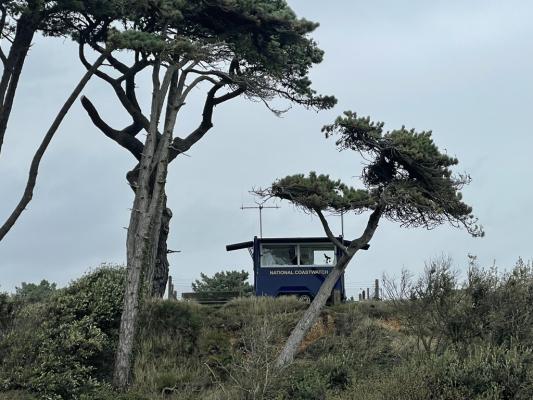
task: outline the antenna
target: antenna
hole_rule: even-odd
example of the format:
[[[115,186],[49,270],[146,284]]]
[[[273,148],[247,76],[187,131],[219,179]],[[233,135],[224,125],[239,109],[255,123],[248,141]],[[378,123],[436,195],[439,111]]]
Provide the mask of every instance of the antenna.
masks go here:
[[[341,235],[344,239],[344,211],[341,211]]]
[[[261,203],[256,201],[257,206],[246,206],[242,205],[241,208],[242,210],[249,209],[258,209],[259,211],[260,232],[260,238],[262,238],[263,237],[262,232],[262,210],[265,209],[278,209],[281,207],[277,206],[265,206],[263,201],[263,203]]]

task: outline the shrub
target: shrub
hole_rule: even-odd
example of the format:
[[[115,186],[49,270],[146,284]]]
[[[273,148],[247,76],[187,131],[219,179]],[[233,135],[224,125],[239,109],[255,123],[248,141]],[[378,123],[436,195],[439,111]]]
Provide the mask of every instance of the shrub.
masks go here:
[[[202,318],[206,312],[204,307],[194,303],[160,300],[155,300],[145,304],[140,314],[139,327],[133,371],[135,388],[142,392],[160,394],[164,391],[170,393],[176,392],[184,399],[211,384],[209,373],[199,358],[203,348],[208,353],[209,346],[206,342],[202,328],[206,321]],[[215,338],[210,343],[218,343]]]
[[[424,400],[430,398],[436,400],[505,400],[509,399],[522,400],[531,399],[533,395],[533,374],[530,369],[532,358],[531,350],[525,350],[516,348],[510,349],[488,345],[482,346],[475,345],[464,352],[449,350],[440,355],[433,355],[428,358],[414,358],[385,373],[377,374],[369,379],[361,379],[349,389],[353,393],[358,393],[359,398],[370,400]]]
[[[4,293],[0,293],[0,340],[6,333],[6,332],[10,326],[14,317],[14,306],[13,302],[8,294]]]
[[[202,321],[198,311],[199,307],[192,303],[161,300],[155,300],[146,303],[143,307],[139,319],[139,340],[144,341],[153,339],[168,337],[172,338],[173,344],[171,349],[177,354],[192,354],[197,347],[196,344],[199,336]],[[156,357],[169,351],[168,344],[156,341],[151,341],[152,345],[150,351]]]
[[[55,283],[50,283],[46,280],[43,280],[38,284],[22,282],[21,287],[16,287],[16,292],[14,297],[17,302],[26,303],[42,302],[50,297],[57,289]]]
[[[319,370],[314,363],[301,361],[292,364],[284,373],[284,377],[281,381],[281,385],[280,390],[283,394],[283,398],[294,400],[326,400],[327,379]]]
[[[27,392],[19,391],[8,391],[6,392],[0,392],[0,400],[36,400],[38,399],[31,394]]]
[[[4,389],[21,388],[44,395],[52,399],[68,399],[75,398],[99,385],[98,381],[109,378],[112,369],[120,318],[124,280],[125,276],[123,269],[104,266],[74,282],[65,289],[59,290],[44,303],[31,303],[20,309],[13,323],[12,330],[0,341],[0,354],[3,360],[0,372],[0,384]]]

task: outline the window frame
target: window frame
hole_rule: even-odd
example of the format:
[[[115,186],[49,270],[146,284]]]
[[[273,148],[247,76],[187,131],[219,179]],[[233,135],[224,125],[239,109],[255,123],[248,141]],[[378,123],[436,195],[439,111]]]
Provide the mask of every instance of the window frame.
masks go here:
[[[329,267],[331,268],[335,266],[337,262],[337,248],[334,244],[330,243],[316,243],[308,242],[298,243],[291,242],[287,243],[260,243],[260,255],[259,260],[260,264],[260,268],[301,268],[324,267]],[[285,264],[267,265],[263,265],[262,259],[263,259],[263,246],[274,247],[281,247],[294,246],[296,251],[297,264]],[[333,264],[301,264],[301,254],[300,250],[301,246],[306,247],[320,246],[318,245],[330,246],[334,253]]]

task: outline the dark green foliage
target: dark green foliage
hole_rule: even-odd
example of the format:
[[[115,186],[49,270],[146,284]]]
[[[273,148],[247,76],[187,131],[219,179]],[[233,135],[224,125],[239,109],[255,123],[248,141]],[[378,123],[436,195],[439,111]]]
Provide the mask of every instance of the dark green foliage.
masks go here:
[[[11,330],[0,342],[0,357],[3,361],[0,370],[0,384],[2,388],[23,388],[58,399],[70,399],[98,385],[98,379],[104,379],[109,376],[113,361],[121,310],[124,280],[124,269],[102,267],[74,282],[65,289],[57,290],[46,302],[29,304],[19,309]]]
[[[174,342],[173,348],[177,355],[187,356],[192,354],[196,348],[202,322],[200,316],[187,303],[166,301],[153,301],[144,305],[140,318],[140,323],[139,330],[141,342],[148,342],[153,338],[160,336],[168,336],[173,338]],[[156,358],[168,352],[168,350],[165,345],[154,340],[153,345],[150,349],[150,353]]]
[[[109,37],[113,46],[148,53],[163,54],[177,62],[187,59],[209,62],[211,66],[227,64],[219,73],[227,74],[229,68],[228,83],[246,87],[246,93],[250,96],[268,99],[279,96],[291,101],[318,108],[331,108],[337,100],[330,96],[318,96],[311,88],[308,73],[311,66],[322,61],[323,53],[308,35],[319,25],[296,17],[285,1],[261,0],[257,1],[241,0],[230,1],[218,0],[207,2],[198,0],[188,1],[164,0],[159,2],[139,1],[128,1],[126,7],[121,1],[121,8],[112,10],[109,17],[119,20],[125,17],[130,23],[124,24],[123,29],[112,31]],[[167,35],[170,28],[175,34]],[[230,67],[232,59],[235,66]]]
[[[221,331],[209,331],[203,333],[199,340],[199,354],[207,365],[220,374],[225,375],[228,367],[232,361],[232,347],[228,333]]]
[[[306,341],[294,363],[288,368],[278,371],[273,368],[276,353],[306,306],[291,298],[241,298],[219,308],[201,306],[194,303],[160,300],[145,304],[141,312],[134,370],[134,385],[129,393],[115,393],[106,382],[110,365],[100,365],[94,362],[96,355],[105,356],[110,335],[102,328],[111,317],[118,324],[119,316],[111,310],[119,305],[119,300],[110,295],[123,279],[122,271],[108,268],[96,271],[75,282],[69,288],[59,290],[44,302],[29,304],[16,312],[13,329],[4,340],[0,340],[0,380],[4,390],[15,389],[0,399],[75,398],[82,400],[153,400],[234,399],[279,400],[283,399],[380,400],[443,400],[530,399],[533,395],[533,332],[529,310],[533,285],[531,265],[520,260],[514,269],[504,274],[472,264],[467,282],[460,284],[446,258],[428,263],[426,273],[419,278],[408,280],[406,294],[400,302],[392,301],[347,303],[326,309],[321,319],[324,328]],[[418,339],[433,335],[441,331],[439,347],[434,339],[429,351],[416,351]],[[415,313],[427,330],[414,329]],[[48,318],[55,321],[56,329],[47,323]],[[97,301],[92,292],[106,301]]]
[[[238,292],[242,295],[248,294],[252,292],[254,288],[248,283],[249,273],[243,270],[241,271],[224,271],[215,273],[212,278],[203,273],[200,274],[201,278],[200,280],[195,280],[192,284],[193,291],[197,293],[222,292]]]
[[[355,189],[344,184],[339,180],[331,180],[328,175],[318,175],[313,171],[307,177],[302,174],[288,176],[277,181],[272,187],[272,193],[277,197],[292,201],[296,205],[308,210],[321,210],[340,211],[352,209],[361,212],[372,207],[375,203],[375,199],[372,198],[368,191],[359,189]]]
[[[56,283],[50,283],[46,280],[43,280],[38,284],[22,282],[20,288],[16,286],[15,299],[16,301],[24,303],[31,303],[40,302],[45,300],[53,294],[56,290]]]
[[[15,307],[13,301],[7,293],[0,293],[0,339],[1,339],[10,325],[14,316]]]
[[[466,352],[448,351],[441,356],[420,360],[413,358],[385,373],[375,375],[369,380],[362,380],[352,387],[353,391],[359,393],[362,398],[373,400],[424,400],[430,398],[436,400],[508,400],[512,399],[521,400],[530,399],[533,394],[533,375],[530,368],[531,362],[531,351],[525,351],[514,348],[510,349],[488,346],[475,346]]]
[[[470,178],[464,175],[454,176],[450,169],[458,163],[457,159],[441,152],[433,141],[430,133],[404,129],[383,132],[384,123],[371,121],[369,117],[358,117],[354,112],[346,112],[333,123],[324,127],[325,137],[338,136],[336,143],[340,150],[351,150],[360,153],[368,163],[361,175],[361,180],[366,189],[354,189],[338,181],[331,180],[328,175],[318,175],[312,171],[309,176],[299,175],[288,176],[275,182],[269,189],[256,192],[262,196],[272,196],[288,200],[310,212],[319,212],[326,211],[336,213],[350,211],[358,213],[379,208],[381,216],[407,227],[425,227],[429,229],[444,223],[464,227],[472,236],[482,236],[483,232],[472,212],[471,207],[464,203],[460,191],[465,184],[469,183]]]
[[[313,363],[308,364],[298,363],[291,366],[288,371],[285,372],[284,377],[281,381],[281,392],[284,393],[284,398],[298,400],[325,400],[326,396],[327,378],[316,367]]]
[[[392,288],[391,282],[386,280],[386,286],[397,314],[400,318],[404,329],[417,338],[421,348],[428,354],[435,353],[439,354],[451,346],[462,348],[481,343],[489,343],[495,346],[510,345],[520,343],[525,346],[533,346],[533,318],[530,311],[530,305],[533,300],[533,269],[530,263],[526,264],[520,259],[511,271],[500,276],[495,268],[483,269],[471,263],[467,282],[461,286],[450,266],[450,261],[445,259],[429,262],[422,277],[415,282],[404,276],[401,284]]]
[[[37,397],[35,397],[31,394],[26,392],[20,391],[8,391],[6,392],[0,392],[0,400],[37,400]]]

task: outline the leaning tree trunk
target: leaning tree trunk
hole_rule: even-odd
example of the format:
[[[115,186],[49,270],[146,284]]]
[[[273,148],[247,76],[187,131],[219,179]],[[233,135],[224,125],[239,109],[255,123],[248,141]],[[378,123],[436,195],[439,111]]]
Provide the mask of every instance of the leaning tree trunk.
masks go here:
[[[99,57],[82,78],[61,108],[38,148],[35,153],[31,163],[28,177],[25,189],[19,202],[11,214],[0,228],[0,242],[14,225],[33,197],[33,192],[35,187],[41,160],[50,143],[57,131],[60,125],[70,109],[74,102],[100,65],[104,62],[107,52]]]
[[[314,325],[327,301],[330,296],[335,285],[345,270],[353,255],[343,255],[338,263],[328,275],[316,296],[299,321],[297,325],[293,330],[283,349],[276,360],[277,367],[282,367],[292,362],[299,347],[310,328]]]
[[[296,326],[291,333],[284,347],[276,360],[276,366],[279,368],[291,363],[295,356],[301,343],[309,330],[315,323],[327,301],[335,285],[346,269],[350,261],[358,251],[368,245],[376,230],[383,211],[383,206],[379,203],[370,216],[365,229],[361,237],[352,241],[348,247],[344,249],[344,253],[321,286],[318,293]],[[320,218],[328,237],[335,243],[335,239],[321,211],[315,210]]]

